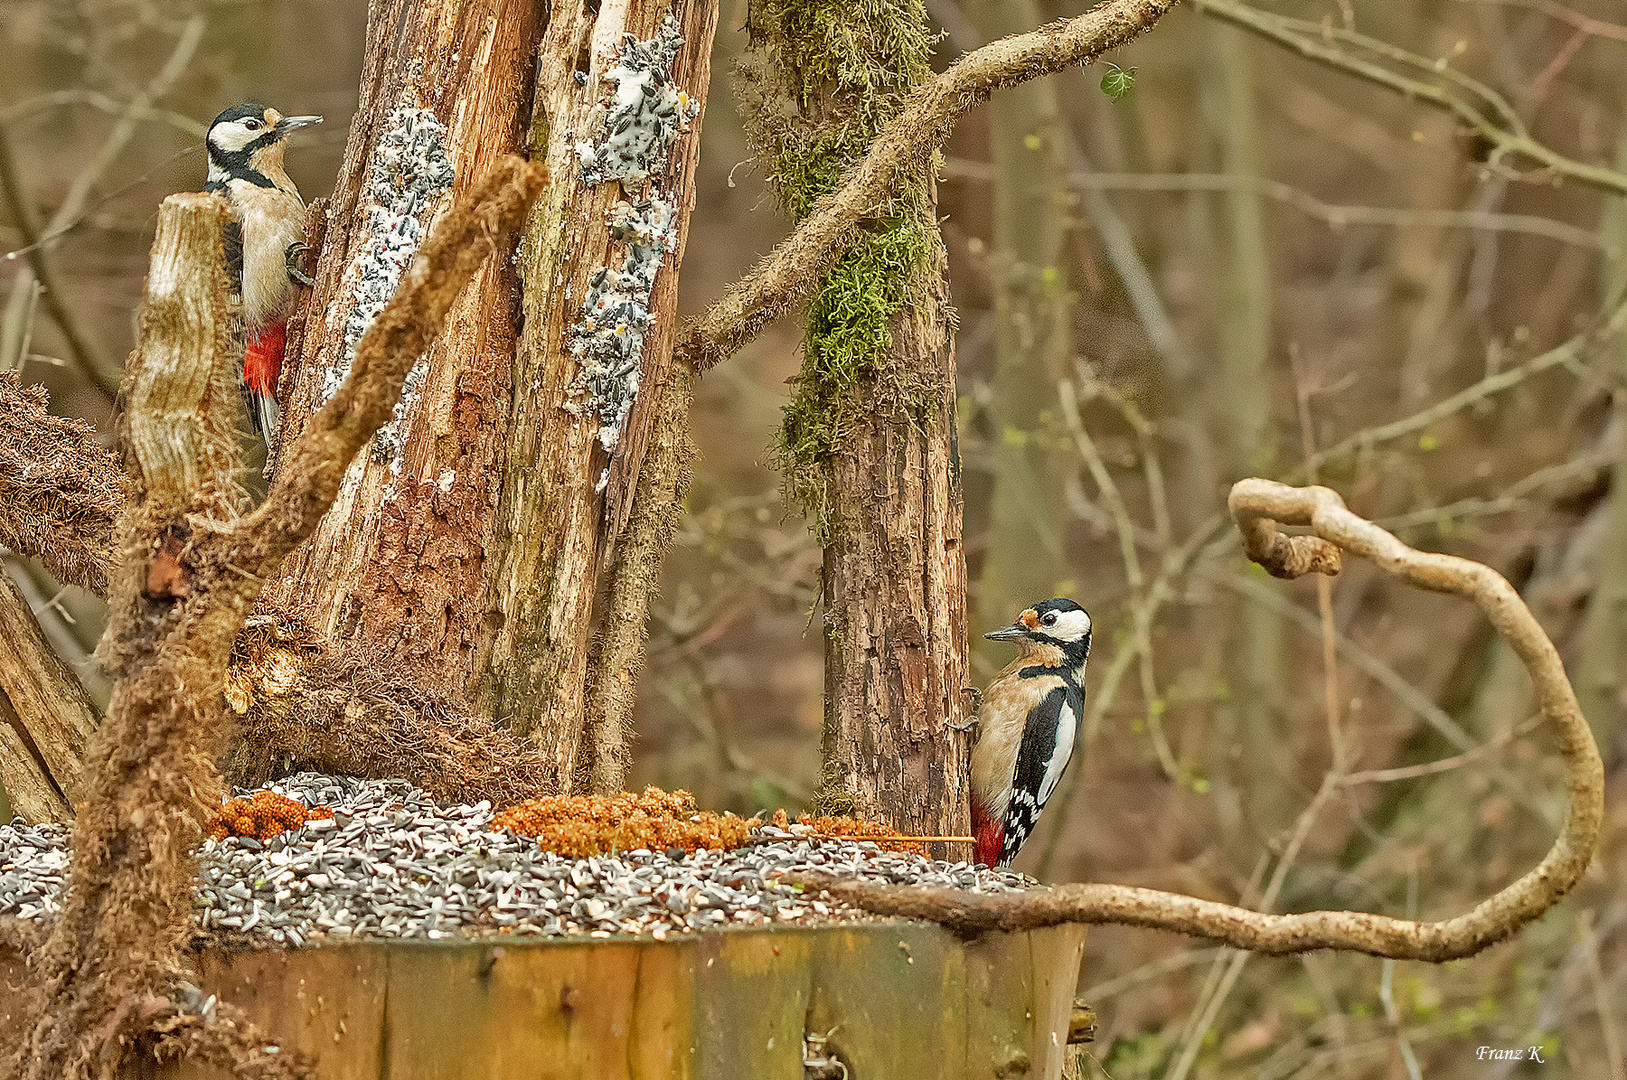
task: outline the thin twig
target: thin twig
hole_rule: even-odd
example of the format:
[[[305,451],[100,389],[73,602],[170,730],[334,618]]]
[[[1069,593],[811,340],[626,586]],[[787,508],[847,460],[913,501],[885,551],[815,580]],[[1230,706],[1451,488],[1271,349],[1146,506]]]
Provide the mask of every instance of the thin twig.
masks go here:
[[[995,91],[1089,61],[1140,36],[1174,6],[1175,0],[1110,0],[1083,14],[991,43],[957,59],[946,71],[926,82],[911,95],[897,119],[882,130],[859,165],[834,192],[822,198],[797,229],[685,330],[676,347],[677,354],[692,360],[701,372],[738,350],[768,324],[806,297],[817,278],[846,251],[861,220],[892,196],[902,178],[921,174],[944,144],[956,121]]]
[[[1341,783],[1346,786],[1356,786],[1373,783],[1386,783],[1420,778],[1455,770],[1486,757],[1539,727],[1545,721],[1539,713],[1511,730],[1501,733],[1477,747],[1450,757],[1416,765],[1350,773],[1342,777]]]
[[[1064,421],[1114,520],[1122,559],[1131,592],[1133,606],[1141,606],[1144,602],[1146,583],[1137,550],[1135,529],[1117,486],[1081,418],[1076,388],[1071,381],[1065,380],[1058,384],[1058,393]],[[1147,727],[1161,766],[1169,780],[1179,781],[1180,770],[1164,729],[1161,716],[1162,706],[1157,690],[1150,636],[1136,649]],[[1146,626],[1138,621],[1138,632],[1147,633]]]
[[[82,215],[91,192],[134,135],[141,120],[139,113],[167,93],[184,72],[202,39],[207,22],[203,14],[195,14],[185,24],[172,51],[159,71],[130,101],[93,159],[75,178],[57,211],[37,239],[30,240],[30,244],[52,240],[66,232]],[[99,387],[110,396],[117,395],[120,378],[118,367],[105,359],[86,337],[80,344],[86,351],[82,354],[75,348],[75,358]],[[33,274],[32,270],[16,275],[13,290],[25,287]],[[32,267],[43,249],[32,248],[28,255]],[[68,324],[60,324],[66,336],[73,333]]]
[[[1611,1080],[1627,1080],[1627,1060],[1624,1056],[1623,1041],[1617,1025],[1610,996],[1601,967],[1598,941],[1594,927],[1595,913],[1591,908],[1582,912],[1579,917],[1578,935],[1584,952],[1589,981],[1599,1019]]]
[[[1238,25],[1314,60],[1375,82],[1410,98],[1424,101],[1449,111],[1493,145],[1502,156],[1515,155],[1531,159],[1556,174],[1566,176],[1603,190],[1627,195],[1627,174],[1607,167],[1577,161],[1559,153],[1525,133],[1516,116],[1498,96],[1479,91],[1510,126],[1504,126],[1448,88],[1423,79],[1414,78],[1353,55],[1335,40],[1360,36],[1334,29],[1329,40],[1323,26],[1260,11],[1237,0],[1190,0],[1195,9]],[[1470,80],[1449,68],[1437,68],[1437,62],[1388,46],[1388,58],[1435,70],[1462,85]]]
[[[29,273],[20,273],[13,287],[13,296],[30,294],[24,327],[6,327],[4,337],[8,349],[16,342],[16,355],[0,357],[0,368],[20,368],[28,354],[35,300],[43,299],[47,311],[60,330],[70,358],[83,377],[111,397],[117,393],[117,379],[110,375],[97,346],[72,312],[53,261],[39,243],[44,231],[23,184],[18,159],[6,125],[0,121],[0,192],[25,244]],[[8,306],[8,310],[24,310],[21,304]]]
[[[1475,3],[1492,4],[1519,7],[1538,12],[1568,24],[1579,31],[1590,35],[1627,43],[1627,26],[1606,22],[1586,15],[1553,0],[1469,0]]]
[[[1501,213],[1492,211],[1416,209],[1329,203],[1310,193],[1283,182],[1246,174],[1190,173],[1130,173],[1075,171],[1069,174],[1069,185],[1082,192],[1110,191],[1159,193],[1182,192],[1250,192],[1290,207],[1337,230],[1362,225],[1402,228],[1453,228],[1491,232],[1507,232],[1541,236],[1581,248],[1602,252],[1608,258],[1619,257],[1602,245],[1597,232],[1538,215]],[[985,163],[952,157],[945,164],[946,177],[986,181],[992,177],[992,167]]]
[[[1086,13],[986,45],[966,55],[912,92],[899,115],[879,133],[863,159],[833,192],[821,198],[795,231],[681,333],[663,384],[658,387],[645,462],[610,582],[607,615],[593,669],[636,675],[644,665],[644,623],[660,569],[671,543],[675,517],[688,485],[693,452],[688,411],[699,376],[755,337],[766,325],[805,299],[819,278],[849,248],[863,219],[911,178],[923,179],[958,119],[997,90],[1093,60],[1106,51],[1129,43],[1154,25],[1177,0],[1109,0]],[[591,690],[590,714],[605,722],[610,714],[599,699],[607,693],[600,685]]]
[[[77,88],[43,94],[24,100],[0,110],[0,123],[16,121],[50,109],[70,105],[84,105],[106,114],[116,116],[131,115],[145,121],[165,124],[193,139],[201,141],[207,133],[207,125],[179,112],[147,104],[121,100],[88,88]]]

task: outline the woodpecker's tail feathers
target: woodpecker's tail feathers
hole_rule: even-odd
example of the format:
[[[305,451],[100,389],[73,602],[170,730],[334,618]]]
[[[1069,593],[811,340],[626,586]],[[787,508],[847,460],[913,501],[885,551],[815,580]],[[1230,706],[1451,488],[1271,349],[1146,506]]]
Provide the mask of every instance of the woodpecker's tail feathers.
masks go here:
[[[243,375],[243,386],[246,394],[251,424],[269,448],[278,426],[279,416],[277,390],[286,342],[286,323],[277,322],[251,334],[245,344]]]
[[[972,802],[972,820],[975,839],[975,861],[990,867],[1002,866],[1001,858],[1004,846],[1003,823],[990,815],[978,799],[974,798]]]
[[[269,449],[274,435],[278,429],[280,421],[280,409],[275,399],[251,391],[246,394],[248,401],[248,411],[252,427]]]

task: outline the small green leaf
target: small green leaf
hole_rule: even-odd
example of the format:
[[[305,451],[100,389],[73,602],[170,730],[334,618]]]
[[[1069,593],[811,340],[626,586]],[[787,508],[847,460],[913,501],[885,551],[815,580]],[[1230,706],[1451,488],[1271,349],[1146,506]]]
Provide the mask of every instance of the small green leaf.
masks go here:
[[[1039,135],[1031,133],[1025,136],[1024,141],[1025,148],[1031,151],[1037,151],[1041,148],[1043,144]]]
[[[1439,440],[1435,435],[1421,435],[1418,441],[1418,446],[1421,451],[1432,451],[1438,449],[1440,444]]]
[[[1101,79],[1101,88],[1113,102],[1119,102],[1134,89],[1137,68],[1122,69],[1118,65],[1109,63],[1110,70]]]

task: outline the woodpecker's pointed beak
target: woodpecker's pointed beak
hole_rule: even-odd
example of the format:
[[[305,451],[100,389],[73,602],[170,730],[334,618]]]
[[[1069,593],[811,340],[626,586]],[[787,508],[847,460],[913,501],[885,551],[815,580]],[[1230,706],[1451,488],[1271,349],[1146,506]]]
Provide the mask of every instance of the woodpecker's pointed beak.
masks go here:
[[[293,130],[322,123],[323,117],[319,115],[285,116],[278,123],[278,128],[284,134]]]
[[[1025,624],[1019,622],[984,634],[986,639],[999,641],[1010,640],[1025,636],[1029,629]]]

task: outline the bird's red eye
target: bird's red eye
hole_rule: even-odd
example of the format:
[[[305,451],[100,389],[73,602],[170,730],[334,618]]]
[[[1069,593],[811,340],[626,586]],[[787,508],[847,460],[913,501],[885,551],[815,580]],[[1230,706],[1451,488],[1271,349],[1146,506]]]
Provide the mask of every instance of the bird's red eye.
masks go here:
[[[1057,620],[1057,614],[1054,612],[1048,612],[1041,619],[1042,624],[1046,626],[1051,626],[1055,624]]]
[[[248,119],[243,122],[245,127],[250,130],[258,130],[261,126],[261,122],[254,119]]]

